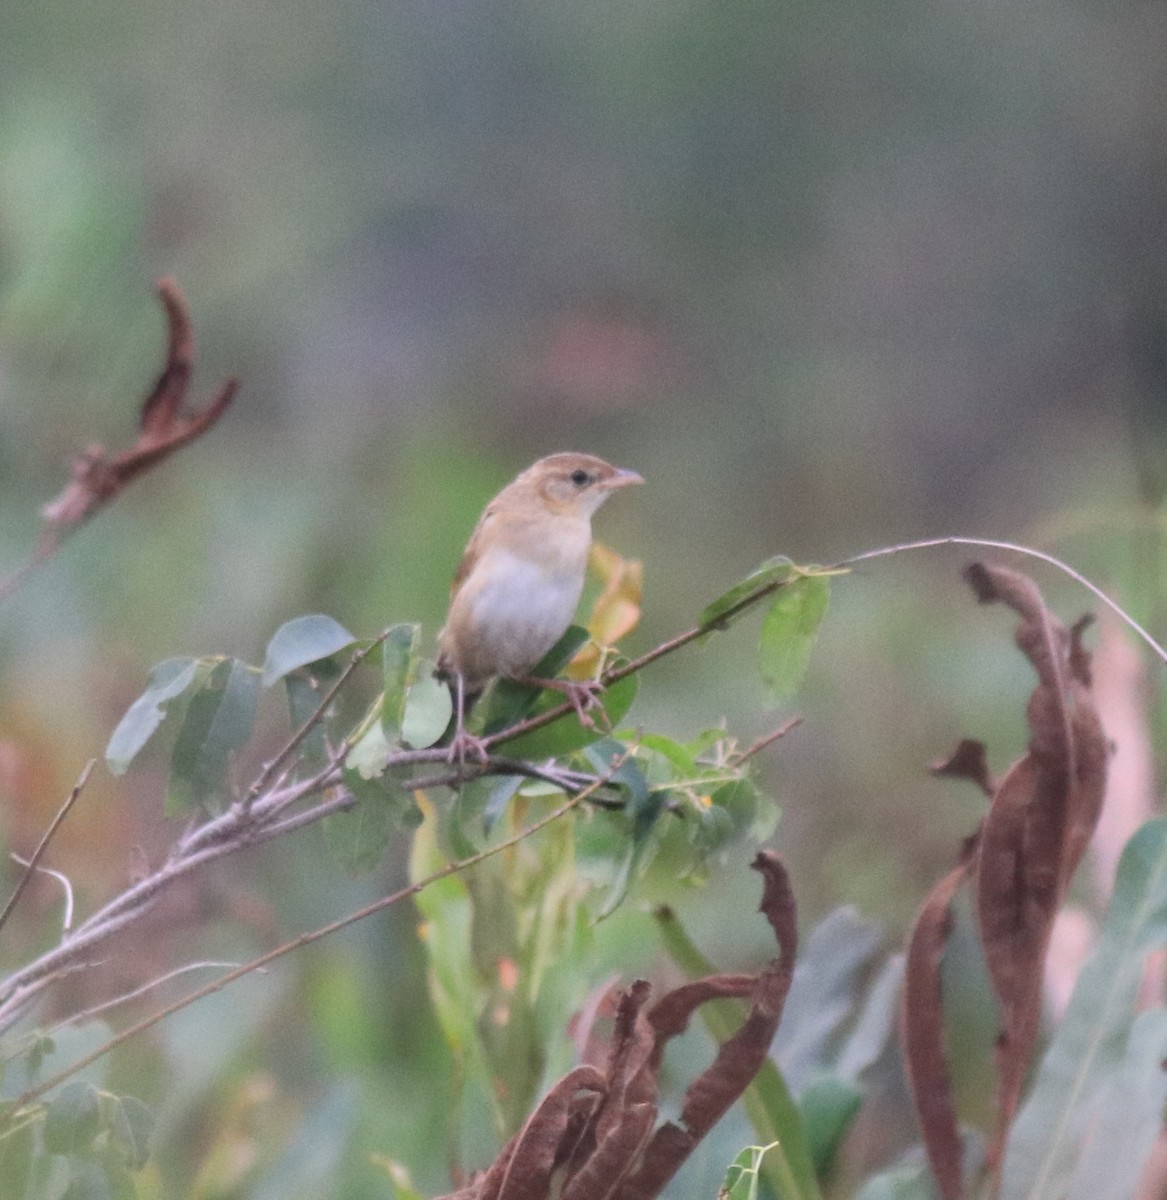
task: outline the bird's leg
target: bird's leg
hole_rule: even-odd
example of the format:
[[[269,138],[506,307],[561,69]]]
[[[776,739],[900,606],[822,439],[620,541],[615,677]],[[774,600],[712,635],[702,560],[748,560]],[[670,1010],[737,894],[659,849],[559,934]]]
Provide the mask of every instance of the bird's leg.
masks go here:
[[[488,751],[483,738],[471,733],[465,728],[466,702],[464,677],[460,671],[454,671],[455,691],[454,699],[455,711],[455,730],[448,749],[447,760],[452,764],[456,763],[460,768],[464,768],[468,751],[482,763],[488,762]]]
[[[603,725],[610,730],[611,726],[599,697],[604,687],[598,680],[587,680],[583,681],[548,679],[530,676],[519,677],[516,681],[528,685],[556,691],[563,694],[572,707],[580,723],[587,728],[596,729],[596,722],[590,714],[590,710],[598,709]]]

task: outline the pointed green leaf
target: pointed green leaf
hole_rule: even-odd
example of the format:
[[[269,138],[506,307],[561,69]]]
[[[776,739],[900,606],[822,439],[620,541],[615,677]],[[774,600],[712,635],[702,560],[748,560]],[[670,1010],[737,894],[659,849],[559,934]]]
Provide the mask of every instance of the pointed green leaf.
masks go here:
[[[70,1164],[70,1173],[68,1185],[60,1200],[126,1200],[134,1193],[126,1191],[124,1175],[121,1179],[114,1178],[109,1163],[93,1158],[86,1157],[73,1160]]]
[[[45,1149],[51,1153],[72,1154],[88,1149],[99,1132],[101,1124],[100,1102],[97,1090],[89,1083],[74,1081],[64,1086],[49,1104],[44,1126],[43,1136]]]
[[[112,734],[105,752],[107,766],[112,774],[123,775],[132,761],[164,720],[167,710],[167,702],[179,695],[195,680],[199,666],[198,660],[193,658],[172,658],[157,664],[152,670],[147,688],[132,704]]]
[[[863,1090],[856,1085],[834,1074],[823,1074],[811,1080],[798,1099],[808,1143],[819,1176],[825,1176],[831,1168],[843,1138],[849,1129],[863,1099]]]
[[[933,1186],[928,1168],[921,1163],[886,1171],[869,1179],[859,1191],[854,1200],[938,1200],[938,1194]]]
[[[417,649],[420,638],[420,626],[415,624],[399,624],[391,628],[382,645],[384,692],[381,713],[381,725],[388,743],[397,743],[401,741],[408,691],[415,678],[418,666]]]
[[[149,1159],[150,1142],[155,1124],[153,1111],[140,1100],[132,1096],[111,1096],[112,1112],[108,1123],[113,1143],[122,1151],[127,1166],[133,1170],[140,1170]]]
[[[289,712],[290,721],[293,732],[299,731],[312,717],[320,706],[324,692],[316,681],[301,673],[294,672],[285,676],[283,681]],[[322,723],[317,723],[300,742],[300,752],[308,768],[323,766],[327,756],[327,747],[325,733]]]
[[[344,771],[344,783],[357,801],[350,810],[333,814],[324,820],[325,836],[330,850],[350,874],[359,875],[375,869],[381,862],[393,835],[403,829],[415,827],[421,821],[421,815],[412,796],[393,780],[384,776],[374,780],[367,779],[347,765]]]
[[[1071,1000],[1041,1063],[1028,1098],[1014,1124],[1006,1148],[1001,1193],[1004,1200],[1036,1200],[1065,1195],[1096,1110],[1098,1092],[1123,1060],[1134,1017],[1135,1006],[1147,952],[1167,944],[1167,819],[1156,819],[1145,824],[1128,842],[1121,857],[1110,908],[1094,953],[1080,973]]]
[[[329,615],[313,614],[294,618],[279,628],[268,644],[263,675],[263,686],[270,686],[298,668],[328,658],[356,642],[356,638]]]
[[[715,623],[722,617],[726,617],[725,623],[718,627],[725,628],[738,614],[730,613],[755,593],[772,585],[795,579],[799,574],[799,570],[787,556],[777,556],[765,562],[702,610],[698,622],[702,626]]]
[[[759,650],[760,673],[773,701],[781,700],[798,689],[806,672],[811,652],[828,605],[830,584],[828,577],[819,575],[800,578],[781,590],[764,619]]]
[[[191,698],[172,753],[171,770],[166,799],[167,815],[177,815],[201,803],[212,804],[222,797],[231,756],[246,744],[252,732],[260,681],[253,668],[237,659],[223,659],[216,664]]]
[[[760,1167],[767,1152],[775,1148],[775,1143],[765,1147],[753,1146],[743,1149],[728,1168],[718,1195],[718,1200],[758,1200]]]
[[[655,733],[644,733],[638,740],[641,747],[659,755],[668,762],[681,778],[695,778],[699,773],[699,768],[694,755],[684,746],[667,736]]]
[[[1163,1065],[1167,1057],[1167,1011],[1160,1007],[1141,1013],[1135,1021],[1128,1040],[1124,1062],[1112,1072],[1097,1096],[1090,1132],[1075,1170],[1068,1200],[1094,1200],[1106,1196],[1142,1196],[1139,1185],[1162,1128],[1164,1109],[1167,1104],[1167,1073]]]
[[[649,791],[645,780],[634,760],[627,760],[621,765],[618,774],[628,771],[632,779],[624,781],[629,793],[629,810],[631,818],[631,835],[627,849],[609,894],[598,915],[599,920],[611,915],[626,897],[650,848],[650,839],[668,798],[667,790]]]
[[[521,776],[502,776],[494,781],[483,807],[482,818],[483,831],[488,837],[498,820],[503,814],[514,795],[526,780]]]

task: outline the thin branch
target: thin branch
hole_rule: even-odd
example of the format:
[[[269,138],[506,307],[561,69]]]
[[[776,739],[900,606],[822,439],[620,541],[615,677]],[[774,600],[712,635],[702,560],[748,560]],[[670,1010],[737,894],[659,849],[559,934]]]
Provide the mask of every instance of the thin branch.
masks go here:
[[[275,757],[265,765],[249,789],[243,804],[245,809],[271,781],[279,770],[288,760],[310,732],[321,720],[341,689],[358,667],[373,651],[385,641],[389,633],[387,628],[366,647],[358,650],[324,696],[315,710]]]
[[[172,979],[198,970],[219,969],[239,966],[237,963],[211,960],[186,964],[169,971],[131,990],[79,1012],[71,1014],[46,1031],[47,1036],[53,1037],[62,1029],[93,1018],[104,1012],[140,997],[164,984]]]
[[[844,569],[859,563],[906,552],[949,545],[968,546],[1006,551],[1035,559],[1054,567],[1084,588],[1115,613],[1154,653],[1162,662],[1167,663],[1167,650],[1140,624],[1100,588],[1079,572],[1063,561],[1045,552],[1011,542],[961,536],[947,536],[883,547],[862,553],[837,565]]]
[[[25,867],[25,871],[0,915],[0,930],[7,921],[37,868],[53,837],[64,821],[86,785],[95,766],[96,760],[92,759],[86,765],[69,795],[46,830]]]
[[[641,671],[645,667],[695,641],[709,633],[720,629],[738,615],[796,580],[800,575],[773,580],[761,585],[733,606],[707,621],[703,622],[664,642],[637,658],[603,673],[599,681],[604,688]],[[482,739],[485,747],[501,744],[549,724],[574,711],[570,701],[564,703]]]
[[[110,936],[137,920],[162,890],[179,877],[212,860],[288,833],[352,806],[353,797],[341,788],[343,746],[332,760],[311,778],[256,794],[248,807],[238,805],[192,829],[178,841],[164,865],[111,900],[60,944],[0,983],[0,1032],[9,1027],[47,978],[54,978]],[[826,570],[843,570],[860,562],[909,550],[948,545],[966,545],[1000,549],[1034,557],[1060,569],[1117,612],[1167,662],[1167,653],[1091,582],[1052,556],[1010,543],[959,537],[948,537],[868,551]],[[603,674],[602,683],[613,684],[716,629],[785,586],[788,580],[771,580],[748,594],[729,610],[678,635],[628,663]],[[446,747],[398,751],[388,756],[387,765],[392,768],[434,766],[438,770],[403,783],[403,787],[454,786],[468,777],[464,770],[451,768]],[[525,764],[521,769],[514,759],[491,756],[484,771],[474,771],[472,778],[482,774],[526,774],[546,779],[558,786],[575,782],[569,774]],[[568,702],[484,739],[487,746],[500,744],[548,724],[572,711]],[[339,790],[324,801],[285,817],[288,810],[306,799],[335,788]],[[269,778],[294,751],[295,746],[277,756],[275,768],[265,768]],[[745,751],[747,758],[762,749],[769,739]]]
[[[768,734],[762,736],[745,750],[730,760],[734,768],[738,768],[765,749],[787,735],[791,731],[802,723],[802,716],[794,716]]]
[[[632,751],[615,760],[607,773],[588,787],[576,793],[553,811],[509,837],[472,855],[448,864],[428,876],[335,921],[301,935],[246,963],[129,1027],[71,1065],[22,1094],[12,1107],[15,1111],[31,1103],[128,1040],[151,1028],[169,1016],[218,991],[239,979],[304,946],[319,940],[415,895],[440,880],[468,869],[514,846],[566,815],[612,778]]]

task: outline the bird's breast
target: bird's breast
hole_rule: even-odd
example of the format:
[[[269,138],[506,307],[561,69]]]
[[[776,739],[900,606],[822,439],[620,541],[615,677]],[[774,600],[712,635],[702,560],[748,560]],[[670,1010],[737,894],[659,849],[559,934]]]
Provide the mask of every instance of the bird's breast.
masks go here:
[[[520,676],[528,672],[555,644],[572,621],[582,591],[585,567],[585,554],[568,560],[552,559],[537,562],[508,549],[494,548],[482,556],[457,593],[442,637],[443,651],[468,680],[484,680],[495,675]]]

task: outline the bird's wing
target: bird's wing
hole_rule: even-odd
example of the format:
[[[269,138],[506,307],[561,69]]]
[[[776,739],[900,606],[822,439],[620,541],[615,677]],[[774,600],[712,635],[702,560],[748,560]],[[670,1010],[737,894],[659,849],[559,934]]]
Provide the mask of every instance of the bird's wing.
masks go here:
[[[482,554],[485,538],[485,530],[495,512],[495,505],[492,501],[486,508],[474,529],[454,575],[451,586],[451,599],[455,596],[464,582],[469,577]]]

